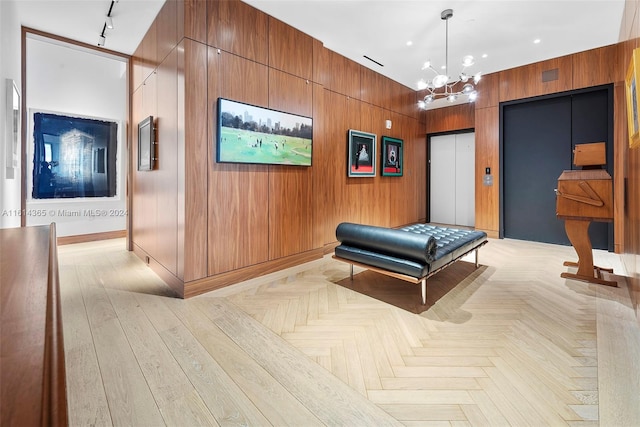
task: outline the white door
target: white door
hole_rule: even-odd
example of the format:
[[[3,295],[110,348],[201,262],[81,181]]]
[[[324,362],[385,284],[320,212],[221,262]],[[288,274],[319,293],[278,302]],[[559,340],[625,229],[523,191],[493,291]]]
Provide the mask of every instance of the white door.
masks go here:
[[[456,134],[456,151],[455,172],[456,176],[455,180],[456,184],[455,193],[455,224],[465,226],[473,227],[475,224],[475,133]]]
[[[475,223],[475,133],[467,133],[436,136],[430,139],[430,164],[431,170],[429,179],[430,187],[430,222],[451,225],[456,225],[473,227]]]
[[[456,139],[456,135],[443,135],[430,138],[430,164],[431,170],[429,184],[430,182],[430,222],[442,224],[454,224],[456,214],[455,201],[455,180],[456,176],[455,169]]]

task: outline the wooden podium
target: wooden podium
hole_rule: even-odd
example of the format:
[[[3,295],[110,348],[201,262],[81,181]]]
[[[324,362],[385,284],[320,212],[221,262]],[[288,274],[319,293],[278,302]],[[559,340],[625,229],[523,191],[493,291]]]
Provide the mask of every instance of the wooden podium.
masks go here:
[[[558,218],[565,220],[565,229],[568,237],[578,255],[578,263],[566,261],[563,265],[568,266],[578,267],[577,273],[562,273],[561,277],[575,279],[593,283],[611,286],[617,286],[616,281],[607,281],[602,278],[602,271],[613,273],[613,270],[594,266],[591,242],[588,233],[589,226],[592,221],[607,222],[613,221],[613,199],[612,178],[605,169],[584,169],[582,170],[568,170],[563,172],[558,179],[556,213]],[[606,164],[605,143],[576,145],[574,152],[574,163],[577,166],[591,167]]]

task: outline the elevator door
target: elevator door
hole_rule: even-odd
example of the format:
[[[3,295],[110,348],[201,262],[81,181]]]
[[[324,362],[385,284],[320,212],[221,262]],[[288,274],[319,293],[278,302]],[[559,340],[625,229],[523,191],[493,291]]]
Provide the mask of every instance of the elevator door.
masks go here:
[[[429,179],[430,187],[430,222],[451,225],[469,226],[473,227],[475,223],[475,133],[465,133],[434,136],[430,138],[430,175]]]

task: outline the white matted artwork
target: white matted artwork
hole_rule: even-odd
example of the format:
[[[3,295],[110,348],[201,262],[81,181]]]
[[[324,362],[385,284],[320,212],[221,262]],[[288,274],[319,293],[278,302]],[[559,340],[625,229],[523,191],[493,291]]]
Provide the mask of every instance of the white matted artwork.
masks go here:
[[[19,159],[21,119],[21,114],[20,93],[14,79],[6,79],[6,91],[7,95],[6,106],[6,133],[5,137],[6,155],[6,167],[15,169],[19,168]],[[14,175],[12,174],[12,180]]]

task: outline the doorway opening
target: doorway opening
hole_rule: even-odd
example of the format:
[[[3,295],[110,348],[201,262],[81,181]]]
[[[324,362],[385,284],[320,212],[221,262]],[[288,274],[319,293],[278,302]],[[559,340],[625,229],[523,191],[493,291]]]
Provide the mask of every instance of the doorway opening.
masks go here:
[[[557,186],[557,179],[564,170],[577,169],[573,164],[573,150],[576,144],[599,142],[605,142],[607,147],[607,160],[606,169],[613,178],[613,85],[606,85],[586,89],[515,101],[500,104],[500,237],[565,245],[570,245],[564,229],[564,221],[555,218],[556,196],[554,190]],[[590,227],[589,234],[593,248],[613,250],[613,223],[593,222]]]

